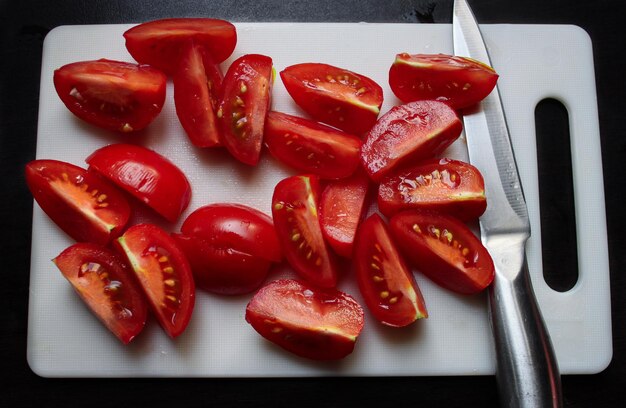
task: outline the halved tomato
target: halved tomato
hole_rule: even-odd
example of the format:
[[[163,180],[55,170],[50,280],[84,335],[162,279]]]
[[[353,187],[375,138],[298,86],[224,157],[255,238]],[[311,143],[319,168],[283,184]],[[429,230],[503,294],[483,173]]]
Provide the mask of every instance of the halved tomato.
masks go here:
[[[418,101],[395,107],[391,109],[377,121],[376,125],[370,130],[361,149],[361,161],[363,166],[372,180],[379,181],[392,171],[410,164],[414,164],[420,160],[431,158],[442,152],[461,135],[462,123],[455,111],[442,102],[432,101]]]
[[[487,205],[483,178],[478,169],[468,163],[456,160],[443,158],[430,160],[412,168],[395,173],[383,179],[378,190],[378,205],[381,212],[388,217],[399,211],[411,208],[444,212],[455,216],[464,221],[476,219],[485,211]]]
[[[389,71],[389,83],[392,90],[397,97],[405,103],[420,100],[438,100],[446,103],[455,109],[462,109],[476,104],[486,97],[494,88],[498,79],[498,75],[490,66],[470,58],[440,54],[423,54],[411,55],[407,53],[402,53],[397,55],[395,60]]]
[[[136,61],[156,67],[169,75],[173,75],[177,69],[180,56],[185,44],[191,40],[205,48],[217,63],[224,61],[233,53],[237,40],[236,27],[226,20],[206,18],[170,18],[151,21],[137,25],[128,30],[124,34],[127,49]]]
[[[233,156],[242,162],[251,165],[257,165],[260,156],[266,115],[270,108],[271,91],[273,83],[273,77],[272,58],[257,54],[249,54],[241,57],[233,62],[226,73],[223,84],[221,101],[217,116],[220,121],[223,140],[223,144]]]
[[[131,227],[115,242],[116,246],[126,257],[149,302],[151,309],[162,327],[170,337],[175,338],[185,330],[191,318],[195,302],[195,285],[189,263],[185,256],[172,237],[160,228],[151,224],[139,224]]]
[[[34,198],[45,213],[65,232],[75,240],[81,242],[91,242],[104,245],[114,238],[120,235],[128,222],[131,212],[130,206],[125,196],[110,182],[96,173],[84,169],[69,163],[55,160],[33,160],[26,165],[26,181]]]
[[[302,357],[318,360],[337,360],[348,356],[353,350],[358,337],[364,325],[364,312],[360,305],[348,294],[332,289],[320,289],[295,280],[277,280],[261,288],[247,305],[245,319],[260,335],[288,351]]]
[[[438,213],[409,210],[398,213],[390,219],[390,228],[395,241],[412,264],[437,284],[452,291],[463,294],[473,294],[481,291],[490,285],[494,277],[494,264],[489,254],[480,241],[464,223],[451,216]]]
[[[191,187],[184,173],[174,164],[159,153],[141,146],[126,144],[113,144],[101,148],[92,153],[86,160],[90,167],[112,181],[118,186],[127,191],[153,209],[168,220],[174,222],[187,207],[191,199]]]
[[[141,130],[151,123],[161,111],[165,101],[166,91],[166,76],[161,72],[149,66],[111,60],[102,59],[93,61],[82,61],[65,65],[54,71],[54,86],[61,100],[72,113],[86,122],[105,129],[123,132],[131,132]]]
[[[337,179],[350,176],[359,166],[359,152],[362,142],[358,137],[318,123],[313,121],[279,112],[268,112],[265,127],[265,142],[271,154],[285,164],[303,172],[316,174],[323,178]]]
[[[386,225],[380,216],[375,213],[365,220],[358,230],[355,245],[355,267],[358,284],[366,304],[375,318],[383,324],[394,327],[403,327],[423,318],[427,318],[428,314],[423,297],[412,273],[408,268],[392,240]]]
[[[379,114],[383,101],[383,92],[381,87],[374,81],[367,77],[345,69],[322,63],[303,63],[287,67],[280,74],[286,89],[297,104],[314,119],[359,136],[368,131],[374,124]]]
[[[141,290],[128,267],[117,254],[102,246],[89,243],[80,243],[71,246],[59,254],[53,261],[81,298],[89,308],[106,327],[121,341],[126,344],[133,340],[144,328],[147,316],[147,303]]]

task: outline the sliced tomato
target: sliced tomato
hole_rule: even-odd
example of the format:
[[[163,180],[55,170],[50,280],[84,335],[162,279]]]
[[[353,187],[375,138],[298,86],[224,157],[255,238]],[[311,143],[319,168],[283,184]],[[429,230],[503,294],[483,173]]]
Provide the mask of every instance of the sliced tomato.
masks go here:
[[[327,288],[336,286],[338,277],[337,268],[337,261],[334,255],[328,248],[323,238],[319,220],[318,210],[320,190],[319,177],[312,175],[301,175],[289,177],[279,182],[275,187],[272,199],[272,211],[274,223],[284,254],[290,264],[299,275],[314,285]]]
[[[79,243],[67,248],[53,260],[66,279],[71,283],[76,292],[99,320],[121,341],[126,344],[133,340],[143,329],[146,322],[148,306],[141,289],[137,284],[129,268],[117,254],[102,246],[90,243]]]
[[[383,101],[383,92],[381,87],[374,81],[367,77],[345,69],[326,64],[316,63],[303,63],[290,66],[283,70],[280,75],[286,89],[297,104],[314,119],[359,136],[368,131],[374,124],[379,114]]]
[[[409,169],[394,173],[382,180],[378,190],[378,204],[380,211],[388,217],[399,211],[412,208],[444,212],[453,215],[462,220],[467,221],[478,218],[485,210],[487,205],[483,178],[478,169],[468,163],[456,160],[443,158],[430,160]]]
[[[394,107],[379,119],[376,124],[369,132],[361,150],[361,163],[373,181],[379,181],[392,171],[410,164],[414,164],[420,160],[431,158],[442,152],[461,135],[462,123],[455,111],[442,102],[432,101],[418,101]]]
[[[111,60],[101,59],[93,61],[82,61],[65,65],[55,71],[53,79],[56,91],[61,100],[70,111],[79,118],[93,125],[113,131],[130,132],[141,130],[150,124],[161,111],[165,101],[166,89],[166,76],[161,72],[149,66]]]
[[[364,325],[364,312],[360,305],[349,295],[334,289],[320,289],[302,282],[293,280],[277,280],[261,288],[247,305],[245,319],[263,337],[290,352],[302,357],[318,360],[337,360],[348,356],[353,350],[358,337]]]
[[[324,238],[336,253],[347,258],[352,258],[353,245],[357,229],[364,216],[366,210],[368,193],[370,186],[370,180],[363,172],[359,171],[351,177],[332,181],[327,184],[322,192],[320,204],[320,222]]]
[[[112,144],[99,149],[90,155],[86,160],[90,167],[112,181],[118,186],[127,191],[153,209],[168,220],[174,222],[187,207],[191,199],[191,187],[184,173],[173,163],[155,151],[140,146],[127,144]]]
[[[498,75],[490,66],[470,58],[440,54],[421,54],[411,55],[407,53],[402,53],[397,55],[395,60],[389,71],[389,83],[392,90],[397,97],[405,103],[420,100],[438,100],[446,103],[455,109],[462,109],[476,104],[486,97],[494,88],[498,79]]]
[[[427,318],[428,314],[423,297],[412,273],[408,268],[406,264],[391,238],[387,226],[379,215],[375,213],[365,220],[358,230],[355,245],[355,270],[360,291],[368,308],[376,319],[386,325],[394,327],[403,327],[423,318]]]
[[[125,255],[137,279],[140,284],[152,310],[160,324],[170,337],[175,338],[185,330],[191,318],[195,302],[195,285],[189,263],[185,256],[172,237],[160,228],[151,224],[139,224],[129,228],[115,243],[117,248]]]
[[[359,153],[362,142],[358,137],[306,119],[278,112],[269,112],[266,119],[265,130],[265,142],[271,154],[280,161],[302,172],[316,174],[323,178],[337,179],[350,176],[360,164]]]
[[[111,183],[96,173],[88,171],[72,164],[55,160],[33,160],[26,165],[26,181],[34,198],[45,213],[65,232],[75,240],[81,242],[91,242],[104,245],[114,238],[120,235],[128,222],[131,212],[130,206],[125,196]]]
[[[192,143],[198,147],[211,147],[220,145],[219,127],[217,121],[216,113],[219,101],[219,93],[223,78],[219,67],[204,48],[190,41],[183,49],[178,69],[173,77],[174,91],[174,101],[178,118]]]
[[[248,54],[239,58],[232,63],[225,76],[222,89],[222,96],[217,116],[220,121],[223,140],[223,144],[234,157],[245,164],[256,165],[260,156],[266,115],[270,108],[271,91],[273,83],[273,75],[272,58],[257,54]]]
[[[225,20],[206,18],[171,18],[151,21],[133,27],[124,33],[127,49],[136,61],[153,66],[163,71],[168,75],[172,75],[176,72],[181,53],[185,44],[191,40],[205,48],[211,55],[215,62],[219,63],[225,60],[233,53],[237,40],[236,26]]]
[[[480,241],[464,223],[451,216],[438,213],[410,210],[401,212],[393,216],[390,221],[390,228],[395,241],[412,264],[437,284],[452,291],[463,294],[473,294],[481,291],[490,285],[494,277],[494,266],[491,257]]]

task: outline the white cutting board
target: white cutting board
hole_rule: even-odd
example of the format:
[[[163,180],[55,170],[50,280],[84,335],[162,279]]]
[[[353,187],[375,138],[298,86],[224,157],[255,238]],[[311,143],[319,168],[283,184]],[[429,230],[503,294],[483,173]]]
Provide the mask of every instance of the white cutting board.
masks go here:
[[[484,25],[483,29],[495,69],[501,74],[499,82],[528,203],[533,235],[528,245],[528,258],[533,284],[550,333],[562,373],[595,373],[604,369],[612,358],[609,277],[600,145],[591,41],[584,31],[574,26]],[[125,347],[93,317],[50,260],[73,243],[34,205],[27,355],[31,368],[39,375],[50,377],[184,376],[229,377],[267,376],[472,375],[493,374],[495,368],[485,294],[466,298],[443,290],[418,273],[416,277],[426,300],[431,317],[401,330],[381,326],[368,315],[366,325],[352,355],[340,362],[318,363],[293,356],[263,339],[243,319],[249,296],[221,297],[199,291],[194,315],[185,333],[175,340],[169,339],[152,318],[142,334]],[[252,205],[269,214],[273,186],[292,171],[278,165],[265,150],[257,169],[241,165],[222,152],[204,152],[191,146],[176,118],[170,81],[166,106],[154,123],[139,136],[116,135],[87,126],[69,113],[55,93],[52,82],[53,70],[69,62],[102,58],[133,61],[125,49],[122,34],[130,25],[62,26],[51,31],[44,42],[41,83],[37,158],[61,159],[84,167],[84,160],[94,149],[109,143],[135,140],[164,154],[182,168],[193,184],[193,200],[181,220],[197,207],[213,202],[236,202]],[[235,58],[249,52],[272,56],[277,71],[299,62],[323,62],[353,70],[375,79],[384,89],[383,113],[399,102],[388,88],[387,73],[396,53],[452,53],[451,26],[405,24],[237,23],[238,43],[233,56],[222,65],[224,71]],[[542,271],[534,116],[535,105],[546,96],[560,99],[569,110],[577,222],[579,281],[571,291],[561,294],[550,289],[542,278]],[[273,109],[301,115],[277,77],[273,95]],[[339,286],[363,303],[348,269]],[[462,137],[445,154],[465,160],[466,152]],[[269,279],[292,275],[286,268],[273,272]],[[181,225],[161,225],[173,231]]]

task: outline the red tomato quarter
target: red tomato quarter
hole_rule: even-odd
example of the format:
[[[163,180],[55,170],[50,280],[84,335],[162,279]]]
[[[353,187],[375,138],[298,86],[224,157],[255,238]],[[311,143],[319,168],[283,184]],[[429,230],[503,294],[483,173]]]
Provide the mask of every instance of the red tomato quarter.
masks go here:
[[[366,304],[375,318],[383,324],[394,327],[404,327],[419,319],[428,317],[428,313],[420,290],[411,272],[406,265],[390,236],[387,227],[381,217],[377,214],[373,214],[359,227],[355,244],[355,267],[358,284]]]
[[[105,129],[123,132],[131,132],[141,130],[151,123],[161,111],[165,101],[166,89],[166,79],[165,74],[149,66],[102,59],[95,61],[84,61],[72,63],[55,70],[53,79],[55,88],[61,100],[72,113],[86,122]]]
[[[130,206],[124,195],[112,184],[96,173],[85,170],[69,163],[53,160],[33,160],[26,165],[26,180],[29,188],[34,198],[45,213],[64,231],[75,240],[81,242],[92,242],[104,245],[121,234],[130,217],[131,211]]]
[[[341,359],[352,353],[358,337],[364,325],[364,312],[360,305],[349,295],[333,289],[320,289],[295,280],[277,280],[260,289],[246,307],[246,320],[260,335],[288,351],[302,357],[318,360],[334,360]]]
[[[140,224],[131,227],[116,241],[116,245],[126,257],[149,302],[151,309],[162,327],[170,337],[175,338],[183,332],[189,323],[195,303],[195,285],[188,261],[172,237],[155,225],[147,224]]]
[[[435,213],[415,211],[403,211],[393,216],[390,221],[391,232],[398,245],[413,265],[437,284],[452,291],[464,294],[471,294],[479,292],[489,286],[494,277],[494,266],[491,257],[480,241],[465,224],[451,216]]]
[[[191,187],[184,173],[174,164],[156,152],[140,146],[127,144],[112,144],[99,149],[90,155],[86,160],[90,167],[114,182],[118,186],[127,191],[153,209],[168,220],[174,222],[187,207],[191,199]]]
[[[89,308],[108,329],[126,345],[134,339],[145,326],[148,306],[141,290],[128,267],[114,252],[99,245],[88,243],[79,243],[68,248],[52,260]]]
[[[298,106],[318,121],[322,122],[359,136],[370,129],[374,124],[380,112],[383,100],[383,92],[381,87],[374,81],[364,76],[351,71],[326,64],[316,63],[303,63],[290,66],[283,70],[280,75],[285,87]]]

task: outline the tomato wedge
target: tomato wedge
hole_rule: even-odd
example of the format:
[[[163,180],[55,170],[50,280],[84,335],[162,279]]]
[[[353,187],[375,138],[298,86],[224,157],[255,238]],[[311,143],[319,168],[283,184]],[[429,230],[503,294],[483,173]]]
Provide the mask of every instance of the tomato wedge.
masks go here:
[[[115,243],[117,248],[125,255],[137,279],[140,284],[152,310],[160,324],[170,337],[175,338],[183,332],[189,323],[195,303],[195,285],[188,261],[172,237],[160,228],[151,224],[139,224],[129,228]]]
[[[77,62],[65,65],[55,71],[53,79],[56,91],[61,100],[70,111],[79,118],[93,125],[113,131],[130,132],[141,130],[150,124],[161,111],[165,101],[166,91],[166,78],[163,73],[149,66],[111,60],[101,59],[99,60]]]
[[[260,156],[266,115],[270,107],[270,100],[273,81],[273,75],[272,58],[257,54],[249,54],[241,57],[233,62],[226,73],[223,84],[221,102],[217,115],[220,121],[224,145],[235,158],[244,163],[251,165],[257,165]]]
[[[352,352],[358,337],[364,325],[364,312],[360,305],[348,294],[332,289],[320,289],[302,282],[293,280],[277,280],[261,288],[247,305],[245,319],[260,335],[288,351],[302,357],[317,360],[336,360],[344,358]]]
[[[485,210],[487,205],[483,178],[478,169],[468,163],[452,159],[442,158],[427,161],[410,169],[395,173],[383,179],[378,190],[378,205],[381,212],[388,217],[399,211],[410,208],[444,212],[455,216],[464,221],[468,221],[478,218]]]
[[[397,55],[395,60],[389,71],[389,83],[392,90],[397,97],[405,103],[420,100],[438,100],[446,103],[455,109],[462,109],[476,104],[486,97],[494,88],[498,79],[498,75],[490,66],[470,58],[440,54],[433,55],[427,54],[421,54],[411,55],[407,53],[402,53]]]
[[[153,209],[168,220],[174,222],[187,207],[191,199],[191,187],[184,173],[175,165],[164,157],[152,150],[140,146],[127,144],[113,144],[101,148],[92,153],[86,160],[90,167],[112,181],[118,186],[128,192]]]
[[[117,254],[102,246],[90,243],[79,243],[69,247],[52,260],[65,277],[72,285],[76,292],[94,314],[122,343],[127,344],[135,338],[145,326],[148,306],[141,290],[128,267]]]
[[[323,178],[337,179],[350,176],[360,164],[359,153],[362,142],[358,137],[306,119],[278,112],[273,111],[268,113],[265,126],[265,142],[271,154],[280,161],[302,172],[316,174]]]
[[[394,107],[379,119],[376,124],[369,132],[361,149],[361,162],[371,179],[377,182],[392,171],[405,166],[409,163],[413,164],[421,160],[431,158],[442,152],[461,135],[462,123],[455,111],[442,102],[432,101],[418,101]]]
[[[146,22],[133,27],[124,33],[126,48],[136,61],[156,67],[169,75],[173,75],[176,71],[184,44],[192,40],[203,47],[209,52],[216,63],[221,63],[231,55],[237,42],[237,35],[235,26],[229,22],[224,20],[207,18],[170,18]]]
[[[355,245],[355,267],[358,284],[366,304],[374,317],[383,324],[394,327],[403,327],[423,318],[427,318],[428,314],[423,297],[412,273],[408,268],[392,240],[386,225],[380,216],[375,213],[365,220],[358,230]]]
[[[279,74],[288,92],[297,104],[314,119],[353,134],[360,135],[369,130],[374,124],[379,114],[383,101],[383,90],[376,82],[367,77],[345,69],[326,64],[316,63],[303,63],[287,67]]]
[[[42,209],[64,232],[77,241],[82,242],[91,242],[104,245],[121,234],[129,219],[131,214],[130,206],[124,195],[111,183],[94,172],[88,171],[72,164],[55,160],[33,160],[26,165],[26,181],[34,198]]]
[[[473,294],[481,291],[490,285],[494,277],[494,266],[491,257],[480,241],[465,224],[451,216],[432,212],[412,211],[403,211],[393,216],[390,221],[391,232],[396,242],[411,263],[423,273],[436,283],[445,288],[461,294]]]
[[[275,187],[272,199],[272,211],[275,228],[285,256],[289,263],[299,275],[314,285],[327,288],[336,286],[338,277],[337,266],[337,260],[327,247],[323,237],[319,220],[318,209],[320,190],[319,177],[312,175],[302,175],[289,177],[279,182]]]
[[[178,118],[192,143],[198,147],[211,147],[220,145],[219,127],[217,123],[216,113],[219,101],[219,93],[223,78],[220,68],[200,45],[190,42],[183,49],[178,69],[173,77],[174,91],[174,101]]]

